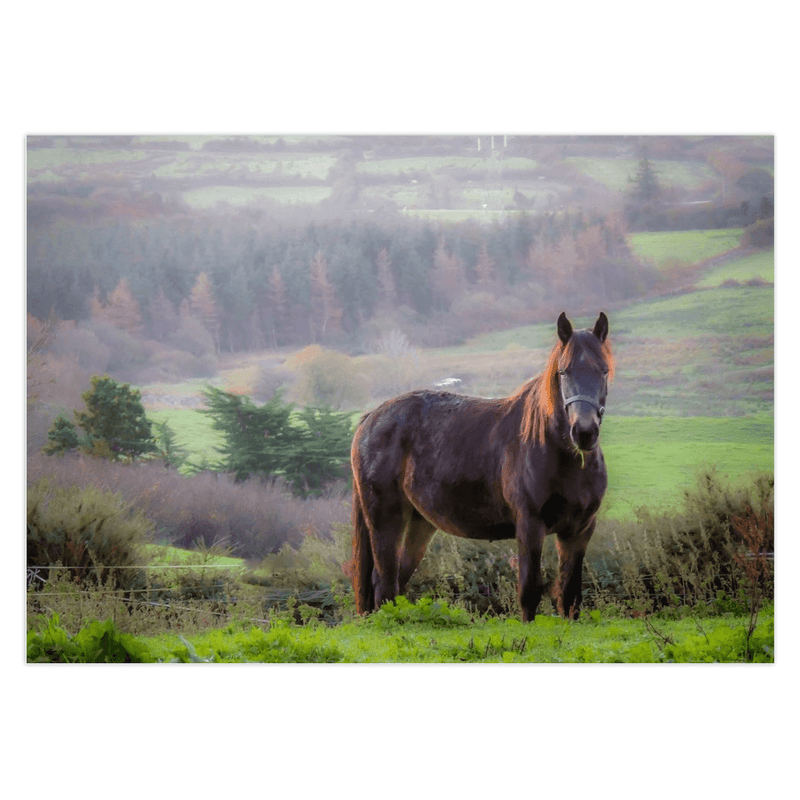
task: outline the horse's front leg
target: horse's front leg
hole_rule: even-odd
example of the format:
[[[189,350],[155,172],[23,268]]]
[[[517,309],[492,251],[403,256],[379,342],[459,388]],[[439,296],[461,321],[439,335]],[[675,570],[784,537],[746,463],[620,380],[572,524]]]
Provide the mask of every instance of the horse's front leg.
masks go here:
[[[518,544],[518,558],[519,570],[518,589],[523,621],[533,621],[543,592],[543,586],[541,570],[541,557],[546,531],[545,525],[542,521],[532,517],[527,517],[517,522],[516,536]]]
[[[557,549],[559,557],[559,575],[556,590],[557,607],[560,614],[565,618],[578,619],[582,597],[582,569],[585,553],[590,539],[595,528],[595,518],[580,532],[568,537],[557,536]]]

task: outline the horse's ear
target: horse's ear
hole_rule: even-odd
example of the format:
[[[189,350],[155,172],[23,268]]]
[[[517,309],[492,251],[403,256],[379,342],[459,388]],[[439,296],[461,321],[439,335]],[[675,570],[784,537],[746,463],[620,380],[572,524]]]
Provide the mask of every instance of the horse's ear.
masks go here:
[[[569,340],[573,332],[572,326],[565,313],[566,312],[562,312],[557,321],[557,329],[559,338],[563,344],[566,344]]]
[[[601,311],[594,328],[594,335],[603,343],[607,337],[609,324],[607,316]]]

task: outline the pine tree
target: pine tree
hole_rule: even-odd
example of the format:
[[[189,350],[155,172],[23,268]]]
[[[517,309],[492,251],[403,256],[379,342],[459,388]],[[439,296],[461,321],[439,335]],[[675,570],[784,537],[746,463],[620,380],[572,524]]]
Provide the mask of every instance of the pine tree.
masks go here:
[[[94,376],[91,381],[91,388],[82,395],[86,408],[74,412],[75,424],[61,414],[55,419],[48,434],[48,441],[43,450],[47,454],[57,454],[70,451],[79,447],[93,455],[115,459],[133,459],[158,452],[149,421],[146,416],[139,391],[131,389],[128,384],[121,385],[107,376]],[[82,429],[83,435],[78,434],[78,427]]]
[[[642,157],[639,163],[636,175],[633,179],[629,179],[629,182],[633,184],[633,192],[636,197],[645,202],[648,202],[656,198],[660,193],[660,189],[655,171],[653,170],[647,155],[647,149],[645,146],[642,151]]]
[[[252,476],[264,478],[282,477],[301,497],[319,493],[328,482],[347,478],[352,430],[351,415],[324,409],[307,409],[295,414],[293,405],[284,401],[279,391],[263,406],[256,406],[249,397],[209,387],[205,392],[208,409],[203,412],[212,418],[214,428],[224,434],[225,444],[217,450],[223,455],[222,469],[232,473],[237,481],[243,481]]]

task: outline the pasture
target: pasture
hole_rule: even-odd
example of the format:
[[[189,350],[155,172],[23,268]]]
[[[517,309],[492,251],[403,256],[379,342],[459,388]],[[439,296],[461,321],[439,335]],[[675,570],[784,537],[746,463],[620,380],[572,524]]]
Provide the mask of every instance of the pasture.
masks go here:
[[[608,520],[631,520],[641,506],[668,508],[677,504],[699,470],[714,467],[736,485],[748,481],[755,471],[771,470],[774,456],[773,429],[774,377],[774,291],[772,286],[718,286],[730,277],[770,276],[773,252],[759,252],[710,269],[702,282],[714,287],[676,295],[640,301],[610,313],[610,338],[617,360],[617,377],[610,391],[602,441],[611,480],[602,514]],[[419,360],[419,386],[430,386],[435,380],[455,374],[465,376],[465,393],[504,396],[541,369],[554,337],[554,325],[549,323],[485,334],[456,347],[420,351]],[[195,460],[214,459],[221,440],[207,417],[193,409],[149,409],[152,420],[167,421]],[[724,232],[694,232],[695,245],[685,232],[680,235],[688,250],[705,258],[715,248],[725,251],[735,239]],[[243,363],[221,375],[223,385],[251,383],[257,374]],[[362,356],[357,360],[368,375],[375,356]],[[365,408],[354,410],[354,420],[378,401]],[[576,325],[590,325],[589,318],[575,320]],[[199,382],[191,383],[190,392],[200,391]]]
[[[670,261],[676,259],[690,263],[698,262],[738,247],[741,229],[723,229],[719,230],[650,232],[632,233],[627,237],[630,248],[640,258],[652,262],[660,268]]]

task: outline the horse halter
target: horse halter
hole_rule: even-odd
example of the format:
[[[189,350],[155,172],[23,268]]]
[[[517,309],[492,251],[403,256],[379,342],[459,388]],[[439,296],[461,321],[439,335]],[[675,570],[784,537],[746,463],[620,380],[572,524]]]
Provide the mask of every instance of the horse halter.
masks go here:
[[[576,402],[585,402],[593,406],[598,413],[599,418],[601,422],[605,410],[604,406],[600,405],[595,399],[588,396],[578,394],[563,400],[565,411],[569,405]]]

